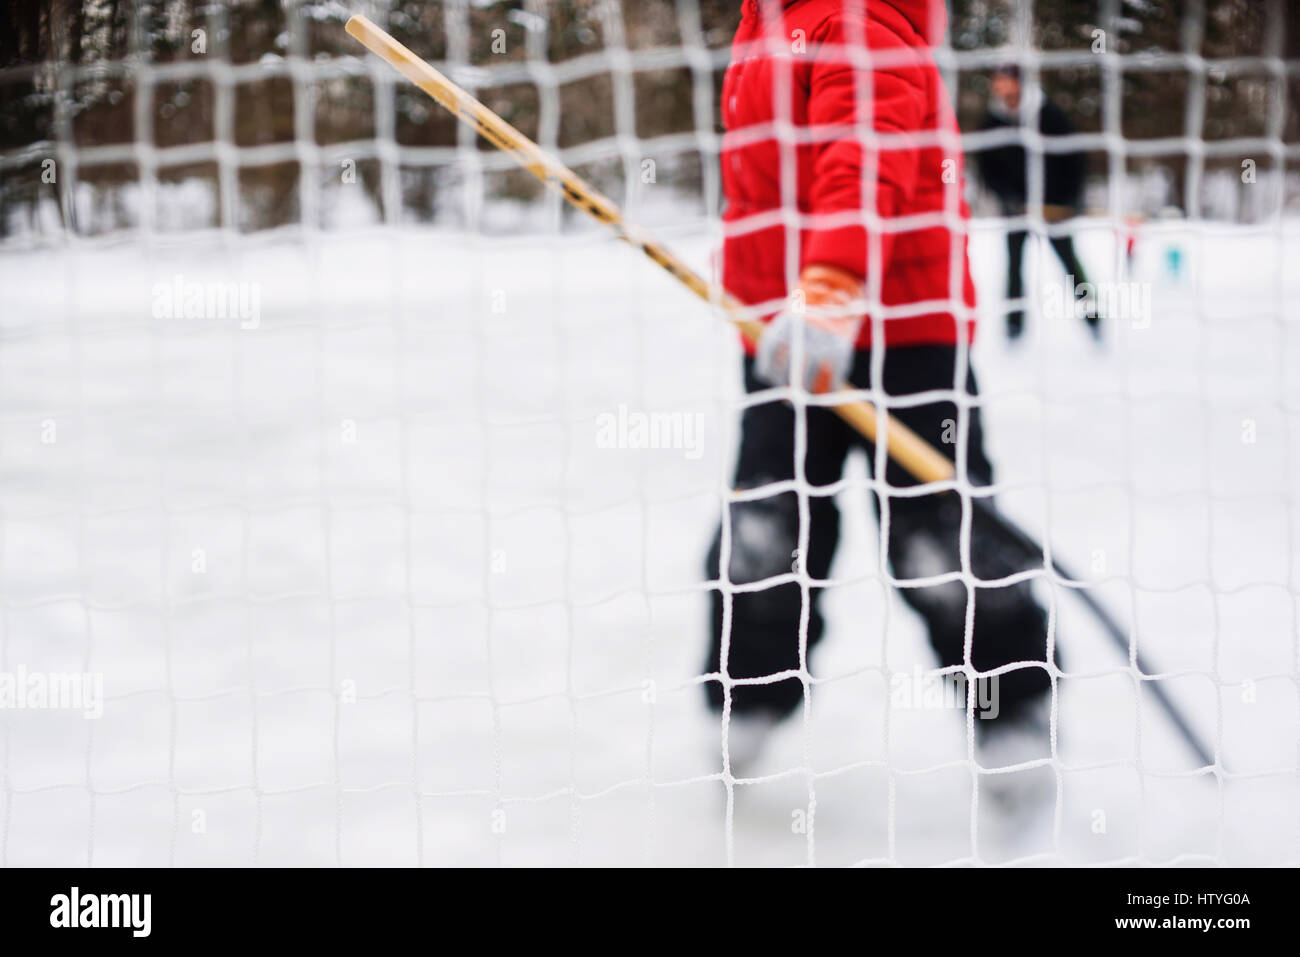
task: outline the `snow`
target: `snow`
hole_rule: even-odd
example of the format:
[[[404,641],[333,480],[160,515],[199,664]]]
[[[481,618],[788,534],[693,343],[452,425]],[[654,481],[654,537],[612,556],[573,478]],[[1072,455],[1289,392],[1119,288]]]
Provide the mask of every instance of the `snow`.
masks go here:
[[[754,781],[734,785],[730,818],[716,722],[697,683],[704,656],[703,558],[730,470],[739,386],[733,333],[656,270],[596,232],[483,237],[416,230],[229,240],[212,233],[172,244],[98,243],[0,255],[1,671],[101,672],[107,700],[98,722],[62,711],[7,711],[0,716],[0,861],[10,864],[539,864],[1166,863],[1293,864],[1300,860],[1298,646],[1300,439],[1300,232],[1295,223],[1249,228],[1167,222],[1144,227],[1135,277],[1151,284],[1153,322],[1112,324],[1103,350],[1073,321],[1037,322],[1014,348],[989,316],[973,350],[1004,507],[1050,545],[1126,623],[1202,734],[1221,743],[1221,775],[1191,775],[1192,759],[1076,598],[1043,582],[1070,674],[1060,682],[1060,840],[1028,847],[1001,840],[971,803],[974,777],[960,714],[891,706],[889,675],[933,666],[918,620],[881,580],[861,461],[840,496],[846,532],[828,596],[829,635],[810,663],[818,683],[809,712],[781,728]],[[260,305],[255,329],[227,318],[154,318],[155,285],[182,282],[254,284]],[[596,439],[598,417],[621,409],[703,416],[698,450],[610,448]],[[981,222],[972,253],[983,303],[998,296],[1004,254],[997,224]],[[1112,228],[1091,220],[1080,229],[1081,255],[1101,280],[1115,277]],[[704,268],[716,237],[691,222],[670,231],[673,246]],[[1062,279],[1055,261],[1044,261],[1035,289]],[[1183,249],[1183,276],[1168,274],[1168,247]]]

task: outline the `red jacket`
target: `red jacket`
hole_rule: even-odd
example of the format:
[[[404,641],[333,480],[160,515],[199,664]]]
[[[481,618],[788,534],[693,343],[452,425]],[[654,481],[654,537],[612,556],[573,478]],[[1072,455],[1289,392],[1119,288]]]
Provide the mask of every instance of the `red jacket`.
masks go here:
[[[745,0],[722,90],[724,219],[723,284],[746,304],[767,303],[770,313],[780,310],[801,268],[812,263],[834,264],[866,279],[868,302],[877,281],[887,344],[957,342],[959,318],[967,321],[966,334],[973,334],[974,289],[967,259],[968,206],[963,198],[963,160],[958,127],[930,49],[941,41],[946,17],[942,0]],[[786,222],[799,227],[796,262],[787,261]],[[884,226],[903,217],[922,217],[901,230],[871,223],[872,202]],[[782,171],[792,164],[787,202],[782,199]],[[870,344],[872,323],[864,322],[858,346]],[[794,128],[783,130],[773,122],[788,116]]]

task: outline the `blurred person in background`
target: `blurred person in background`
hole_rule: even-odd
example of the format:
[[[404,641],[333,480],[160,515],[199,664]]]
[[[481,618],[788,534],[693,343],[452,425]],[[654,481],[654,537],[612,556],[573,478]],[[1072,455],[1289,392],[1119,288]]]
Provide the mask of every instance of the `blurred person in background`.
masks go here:
[[[984,184],[999,200],[1003,217],[1023,217],[1027,210],[1029,170],[1027,164],[1029,155],[1041,162],[1043,217],[1048,223],[1058,224],[1077,216],[1081,210],[1086,158],[1081,151],[1052,149],[1050,144],[1028,154],[1022,144],[1017,142],[978,151],[978,168]],[[1022,82],[1019,66],[1011,65],[1000,68],[992,77],[988,107],[980,131],[1020,128],[1023,119],[1037,118],[1037,131],[1046,138],[1069,136],[1076,131],[1065,111],[1044,96],[1040,87]],[[1007,233],[1008,259],[1006,298],[1014,304],[1007,316],[1007,335],[1013,340],[1020,337],[1024,328],[1023,256],[1028,230],[1016,227]],[[1076,290],[1088,280],[1069,234],[1050,235],[1050,243]],[[1084,319],[1094,336],[1100,338],[1100,317],[1094,299],[1075,292]]]

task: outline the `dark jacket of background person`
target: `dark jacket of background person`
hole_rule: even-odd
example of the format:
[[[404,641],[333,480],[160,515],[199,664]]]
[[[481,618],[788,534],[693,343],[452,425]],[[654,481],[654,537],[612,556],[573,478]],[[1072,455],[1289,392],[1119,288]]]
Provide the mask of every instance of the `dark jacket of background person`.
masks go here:
[[[978,168],[983,181],[1006,208],[1023,206],[1027,198],[1027,151],[1022,144],[1009,144],[982,150],[977,155]],[[1043,204],[1074,208],[1081,207],[1085,167],[1085,155],[1080,151],[1050,152],[1045,147],[1041,152],[1029,151],[1028,158],[1033,161],[1041,160],[1043,164]],[[1066,136],[1076,131],[1064,111],[1044,97],[1039,113],[1039,132],[1046,137]],[[985,116],[981,131],[1020,127],[1019,115],[1009,116],[992,109]]]

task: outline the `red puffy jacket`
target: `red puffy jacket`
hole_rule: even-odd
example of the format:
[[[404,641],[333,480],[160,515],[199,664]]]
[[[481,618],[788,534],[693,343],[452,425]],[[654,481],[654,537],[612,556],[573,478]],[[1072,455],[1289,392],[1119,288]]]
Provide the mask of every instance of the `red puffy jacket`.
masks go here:
[[[886,344],[955,343],[961,319],[972,336],[975,295],[967,258],[968,207],[963,197],[963,159],[956,120],[930,51],[942,38],[946,15],[941,0],[745,0],[722,90],[724,219],[723,284],[739,300],[778,311],[802,268],[815,262],[838,266],[866,279],[868,302],[880,296]],[[864,321],[858,347],[870,344],[873,323]],[[787,224],[798,229],[798,247],[787,249]]]

